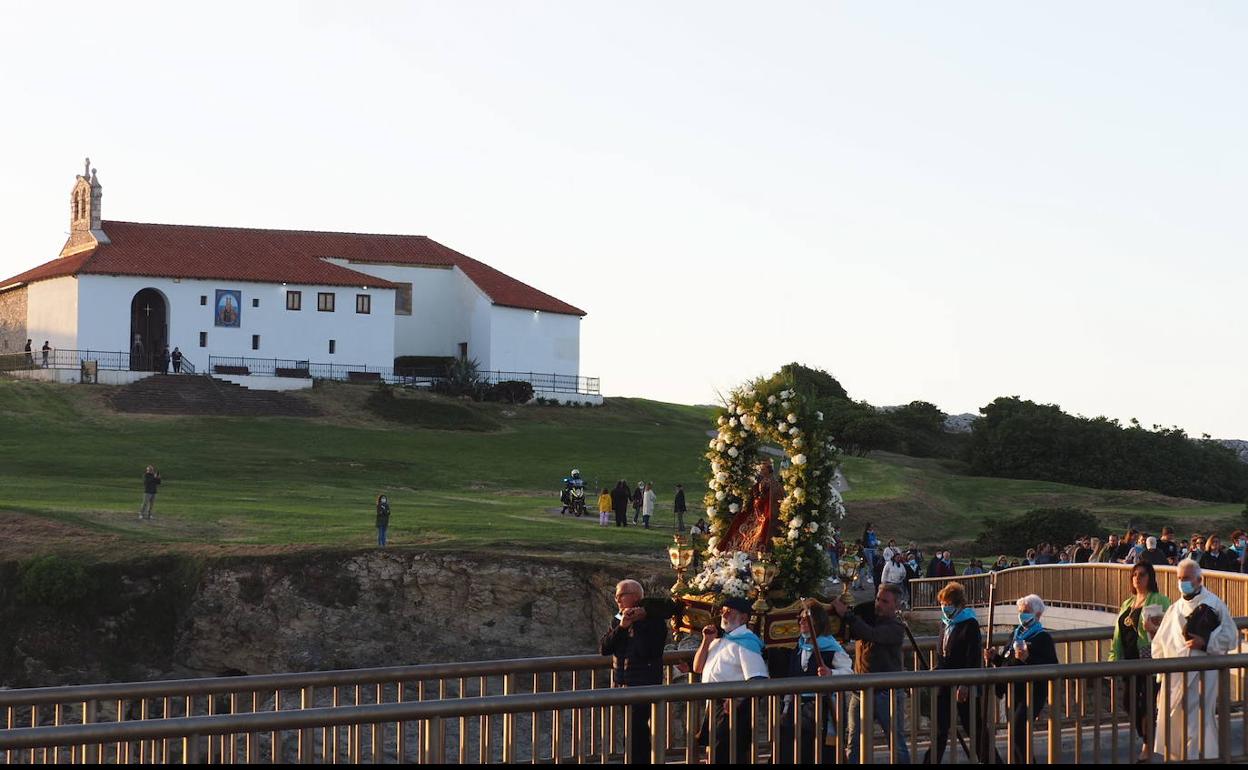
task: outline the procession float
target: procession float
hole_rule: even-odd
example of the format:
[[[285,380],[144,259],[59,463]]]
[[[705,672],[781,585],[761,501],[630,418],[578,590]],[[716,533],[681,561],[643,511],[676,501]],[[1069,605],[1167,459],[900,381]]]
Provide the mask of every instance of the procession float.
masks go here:
[[[840,454],[813,399],[798,390],[790,379],[780,375],[750,382],[730,392],[716,420],[716,432],[706,452],[709,465],[705,506],[709,532],[705,538],[677,536],[668,553],[677,577],[671,596],[681,610],[673,622],[677,635],[697,636],[704,625],[717,622],[719,608],[727,598],[753,598],[752,626],[768,646],[791,646],[797,642],[803,598],[827,602],[832,566],[827,550],[846,511],[836,484]],[[857,564],[852,559],[841,559],[841,597],[846,600]]]

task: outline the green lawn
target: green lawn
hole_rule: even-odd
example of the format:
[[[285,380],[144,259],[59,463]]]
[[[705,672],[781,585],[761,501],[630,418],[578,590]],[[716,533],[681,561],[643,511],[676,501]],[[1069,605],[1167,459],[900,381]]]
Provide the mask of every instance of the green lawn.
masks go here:
[[[636,399],[611,399],[600,409],[465,404],[503,427],[495,432],[427,430],[381,420],[363,409],[369,387],[333,386],[311,396],[330,414],[325,419],[167,418],[115,414],[101,405],[107,388],[0,381],[0,511],[8,511],[9,539],[2,554],[10,558],[42,550],[75,549],[123,557],[158,544],[181,545],[366,547],[374,538],[372,500],[382,490],[392,498],[392,543],[428,547],[660,553],[669,535],[672,487],[685,482],[693,519],[700,508],[706,431],[713,426],[712,410]],[[1125,516],[1148,514],[1195,521],[1231,519],[1240,507],[1183,501],[1142,493],[1090,490],[1049,483],[967,477],[937,462],[883,456],[846,459],[851,534],[869,517],[878,521],[884,535],[930,543],[974,537],[981,518],[1051,504],[1085,504],[1115,523]],[[617,478],[653,480],[659,493],[658,530],[598,528],[595,514],[580,521],[553,515],[560,480],[574,465],[593,486],[611,486]],[[143,466],[154,462],[164,476],[154,525],[137,522]],[[422,415],[438,406],[421,403]]]

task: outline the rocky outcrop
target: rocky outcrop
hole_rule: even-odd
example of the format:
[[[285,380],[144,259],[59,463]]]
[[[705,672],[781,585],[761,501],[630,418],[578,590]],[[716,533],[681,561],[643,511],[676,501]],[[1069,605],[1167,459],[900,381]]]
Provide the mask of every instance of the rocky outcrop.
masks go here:
[[[87,568],[93,585],[111,601],[88,597],[74,606],[26,608],[11,594],[2,610],[8,618],[0,635],[0,676],[8,687],[243,673],[251,674],[593,652],[614,611],[612,596],[615,582],[626,576],[640,577],[650,590],[662,590],[672,577],[659,559],[615,567],[593,560],[562,556],[512,556],[395,550],[345,553],[310,552],[259,558],[232,558],[200,564],[193,570],[175,559],[141,565],[110,565]]]

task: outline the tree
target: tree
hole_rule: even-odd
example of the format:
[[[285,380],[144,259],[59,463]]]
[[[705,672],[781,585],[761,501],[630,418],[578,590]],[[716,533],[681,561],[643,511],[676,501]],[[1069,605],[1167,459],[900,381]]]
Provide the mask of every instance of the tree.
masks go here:
[[[780,374],[791,382],[797,390],[806,393],[817,402],[826,402],[830,400],[847,400],[849,396],[843,386],[830,374],[824,370],[812,368],[796,363],[791,363],[781,367]]]
[[[977,546],[991,553],[1013,554],[1018,555],[1043,542],[1048,542],[1060,547],[1075,541],[1080,536],[1102,537],[1106,531],[1095,515],[1084,509],[1069,507],[1035,509],[1014,517],[983,520],[984,528],[975,541]]]

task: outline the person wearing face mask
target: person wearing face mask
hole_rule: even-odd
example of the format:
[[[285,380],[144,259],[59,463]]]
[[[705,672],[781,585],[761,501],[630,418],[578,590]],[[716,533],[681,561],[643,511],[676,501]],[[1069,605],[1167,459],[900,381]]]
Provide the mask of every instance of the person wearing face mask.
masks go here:
[[[599,642],[599,653],[613,656],[613,687],[633,687],[663,684],[663,657],[668,631],[667,620],[673,609],[666,600],[645,600],[643,586],[637,580],[627,579],[617,583],[614,596],[619,612],[613,619],[609,629]],[[629,735],[632,764],[650,764],[650,704],[628,705]]]
[[[1238,560],[1228,551],[1222,548],[1220,536],[1213,534],[1206,539],[1205,550],[1198,562],[1202,570],[1238,571]]]
[[[860,674],[903,671],[901,652],[906,630],[898,615],[902,599],[900,586],[886,583],[880,586],[874,604],[858,604],[851,611],[838,597],[829,608],[848,625],[850,638],[857,640],[855,647],[855,672]],[[906,690],[875,689],[874,693],[873,714],[875,721],[892,739],[900,764],[909,764],[910,760],[905,726]],[[848,703],[847,749],[849,762],[858,762],[862,695],[859,691],[851,691]],[[897,717],[890,729],[893,714]]]
[[[817,601],[806,600],[806,608],[799,620],[800,634],[796,647],[789,656],[787,677],[818,676],[832,676],[852,673],[852,662],[837,639],[831,633],[830,620],[826,610]],[[815,740],[825,734],[834,712],[833,697],[825,696],[822,711],[822,724],[817,728],[815,724],[815,710],[816,694],[803,692],[800,696],[785,695],[779,723],[780,731],[779,752],[780,764],[793,764],[797,719],[801,721],[800,731],[801,741],[797,755],[801,764],[811,764],[815,759]],[[801,704],[795,709],[795,700]],[[820,655],[815,655],[816,645]]]
[[[1134,660],[1151,657],[1152,634],[1156,632],[1164,612],[1171,604],[1170,599],[1158,589],[1154,565],[1147,560],[1136,563],[1131,572],[1132,595],[1123,602],[1117,619],[1109,656],[1109,661]],[[1156,704],[1157,682],[1150,675],[1137,675],[1126,680],[1124,692],[1128,698],[1133,691],[1136,733],[1142,741],[1147,741],[1147,729],[1156,716],[1148,707],[1150,702]],[[1151,758],[1151,746],[1144,742],[1139,759],[1144,762]]]
[[[1043,626],[1041,618],[1045,610],[1044,602],[1038,595],[1033,594],[1020,598],[1017,602],[1019,624],[1014,630],[1011,641],[1004,655],[993,649],[985,650],[985,661],[989,666],[1056,665],[1058,661],[1055,642]],[[1038,717],[1047,704],[1047,687],[1041,685],[1031,688],[1033,697],[1029,702],[1027,682],[1013,683],[1011,710],[1007,715],[1011,722],[1010,747],[1012,762],[1019,764],[1026,763],[1031,737],[1032,720]],[[1007,690],[1007,684],[997,684],[996,697],[1005,697]]]
[[[376,526],[378,533],[378,547],[385,547],[390,517],[390,506],[386,494],[380,494],[376,500]]]
[[[1182,560],[1177,569],[1181,597],[1170,605],[1152,639],[1151,654],[1156,659],[1228,654],[1236,649],[1239,637],[1233,617],[1223,601],[1204,587],[1201,566],[1190,560]],[[1167,761],[1206,759],[1218,759],[1218,670],[1168,675],[1168,698],[1159,699],[1156,730],[1153,750]]]
[[[695,654],[692,668],[706,683],[742,681],[769,677],[768,668],[763,656],[764,642],[746,626],[752,611],[751,603],[743,598],[730,598],[724,602],[720,612],[722,629],[713,624],[703,627],[701,644]],[[713,723],[715,763],[729,763],[732,737],[729,714],[731,708],[736,729],[736,761],[743,764],[751,761],[750,751],[753,729],[752,698],[735,698],[716,702],[713,715],[709,714],[698,732],[698,744],[705,746],[711,739]]]
[[[939,636],[936,654],[935,670],[971,669],[981,667],[982,634],[975,611],[967,606],[965,588],[960,582],[949,582],[936,594],[941,610],[942,629]],[[952,719],[953,704],[956,699],[957,720],[964,736],[976,735],[976,754],[982,763],[989,756],[986,730],[979,724],[973,732],[970,709],[970,686],[959,686],[955,688],[940,687],[937,694],[935,764],[941,763],[947,746]],[[931,763],[931,748],[923,758],[923,764]]]

